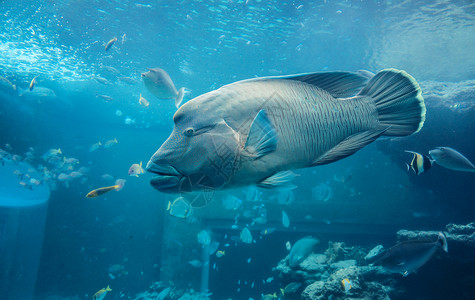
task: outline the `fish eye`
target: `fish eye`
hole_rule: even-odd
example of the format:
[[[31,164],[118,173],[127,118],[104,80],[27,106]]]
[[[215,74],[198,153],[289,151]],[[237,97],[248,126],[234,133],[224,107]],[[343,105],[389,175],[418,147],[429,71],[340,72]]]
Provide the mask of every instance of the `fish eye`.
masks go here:
[[[188,136],[193,136],[194,132],[194,129],[192,128],[187,128],[184,132],[185,135]]]

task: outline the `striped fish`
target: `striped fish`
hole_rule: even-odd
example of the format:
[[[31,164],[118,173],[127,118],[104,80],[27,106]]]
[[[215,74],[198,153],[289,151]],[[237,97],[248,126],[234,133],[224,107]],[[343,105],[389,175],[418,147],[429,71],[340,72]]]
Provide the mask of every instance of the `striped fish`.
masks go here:
[[[417,176],[421,173],[426,172],[431,168],[432,164],[432,160],[428,157],[413,151],[409,151],[408,150],[404,151],[413,154],[413,157],[409,165],[406,162],[407,170],[408,172],[411,168]]]
[[[349,156],[381,136],[405,136],[418,132],[423,126],[426,111],[419,84],[405,71],[386,69],[373,76],[367,72],[332,72],[303,74],[287,76],[256,78],[230,84],[195,98],[183,105],[174,115],[175,126],[171,135],[152,157],[147,166],[147,170],[157,175],[151,181],[152,186],[163,192],[175,193],[185,191],[219,188],[231,188],[254,184],[266,188],[293,188],[291,181],[296,175],[290,170],[327,164]]]

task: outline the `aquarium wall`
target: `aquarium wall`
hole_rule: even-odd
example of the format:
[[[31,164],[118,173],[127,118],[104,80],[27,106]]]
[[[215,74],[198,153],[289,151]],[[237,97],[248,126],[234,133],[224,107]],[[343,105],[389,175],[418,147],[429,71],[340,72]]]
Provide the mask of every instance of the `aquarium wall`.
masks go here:
[[[20,163],[4,162],[0,172],[0,255],[0,283],[0,294],[7,299],[33,299],[43,243],[48,200],[50,195],[49,187],[37,186],[26,188],[18,182],[24,183],[30,180],[23,176],[28,173],[33,178],[40,174],[27,163]]]

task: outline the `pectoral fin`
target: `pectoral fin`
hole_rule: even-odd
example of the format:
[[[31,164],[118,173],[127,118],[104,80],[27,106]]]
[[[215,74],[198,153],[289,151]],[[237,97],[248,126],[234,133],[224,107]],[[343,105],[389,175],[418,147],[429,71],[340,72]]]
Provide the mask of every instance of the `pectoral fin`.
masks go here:
[[[372,130],[356,134],[350,136],[328,151],[312,164],[312,166],[327,164],[341,159],[351,155],[372,142],[382,135],[388,128],[381,130]]]
[[[251,125],[249,133],[244,148],[245,155],[252,157],[255,159],[257,159],[271,152],[275,151],[277,144],[277,134],[275,129],[264,110],[260,110],[254,119]]]
[[[294,178],[298,176],[298,174],[296,174],[289,170],[285,171],[279,172],[265,179],[258,183],[257,184],[258,187],[269,189],[282,190],[288,190],[296,188],[296,186],[290,182],[294,179]]]

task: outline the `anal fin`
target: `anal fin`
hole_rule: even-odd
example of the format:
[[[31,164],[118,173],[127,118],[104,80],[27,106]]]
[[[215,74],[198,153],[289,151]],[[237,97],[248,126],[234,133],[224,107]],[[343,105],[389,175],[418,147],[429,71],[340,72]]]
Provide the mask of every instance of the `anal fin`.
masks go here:
[[[290,182],[299,175],[289,170],[285,170],[287,171],[282,171],[275,174],[271,176],[266,178],[257,184],[258,187],[269,189],[280,190],[288,190],[296,188],[296,186]]]
[[[349,136],[334,147],[329,150],[315,161],[312,166],[327,164],[341,159],[351,155],[372,142],[382,135],[389,129],[389,127],[381,130],[371,130]]]

